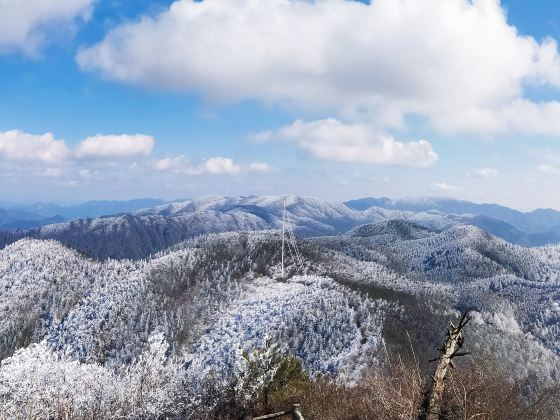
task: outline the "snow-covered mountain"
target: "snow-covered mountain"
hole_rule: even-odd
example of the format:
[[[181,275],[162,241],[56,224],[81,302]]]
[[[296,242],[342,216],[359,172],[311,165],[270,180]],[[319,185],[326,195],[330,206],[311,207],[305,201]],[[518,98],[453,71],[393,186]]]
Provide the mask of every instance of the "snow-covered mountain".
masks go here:
[[[138,416],[153,417],[167,412],[192,413],[243,382],[245,355],[266,350],[268,341],[276,343],[299,359],[307,371],[335,376],[346,384],[358,380],[367,369],[382,364],[387,353],[399,350],[406,330],[422,358],[422,367],[433,354],[446,321],[459,311],[469,310],[475,319],[467,334],[468,349],[479,356],[491,351],[515,376],[539,378],[539,386],[556,380],[560,372],[560,247],[524,248],[506,242],[472,226],[456,226],[441,232],[404,220],[383,221],[354,228],[348,234],[298,240],[299,259],[294,252],[287,253],[287,279],[280,279],[281,235],[276,231],[245,232],[202,235],[141,261],[93,260],[54,241],[23,239],[0,250],[0,358],[5,358],[0,368],[0,403],[18,413],[23,409],[16,401],[33,401],[26,409],[39,409],[51,395],[63,395],[78,413],[89,413],[100,399],[116,415],[142,392],[154,392],[134,406]],[[138,391],[139,376],[154,384],[152,391]],[[304,210],[296,206],[293,213],[306,218]],[[52,372],[66,372],[63,381]],[[97,389],[113,390],[106,395],[97,393]],[[267,205],[283,210],[274,200]],[[339,215],[335,208],[321,209]],[[249,199],[244,205],[257,205]]]
[[[528,246],[537,246],[560,242],[560,212],[552,209],[539,209],[529,212],[523,212],[495,204],[479,204],[468,201],[442,197],[428,197],[395,199],[370,197],[346,202],[345,204],[354,209],[363,211],[373,207],[394,210],[408,211],[417,213],[434,212],[461,217],[463,223],[477,226],[509,241]]]
[[[208,197],[200,200],[171,203],[131,214],[91,219],[79,219],[63,223],[50,225],[24,231],[0,231],[0,247],[24,237],[44,239],[55,239],[88,255],[100,258],[143,258],[189,238],[195,237],[203,234],[233,231],[250,231],[268,229],[279,229],[282,224],[284,202],[286,202],[286,213],[297,235],[304,237],[340,234],[360,224],[396,217],[404,217],[403,212],[389,211],[377,208],[362,212],[351,209],[343,204],[324,202],[313,198],[289,196],[275,197],[242,197],[236,198]]]
[[[200,199],[167,203],[154,207],[141,209],[130,213],[91,219],[79,219],[27,229],[0,230],[0,247],[26,237],[42,239],[54,239],[94,257],[101,258],[144,258],[182,241],[202,234],[235,231],[248,231],[280,228],[286,202],[286,214],[296,234],[301,237],[311,237],[342,234],[359,225],[386,220],[407,220],[433,230],[446,230],[455,226],[466,225],[476,226],[510,242],[525,246],[536,246],[560,242],[560,226],[536,233],[531,233],[540,226],[536,221],[530,231],[526,231],[507,222],[484,214],[461,213],[462,209],[496,215],[505,214],[504,218],[525,226],[521,221],[531,217],[527,214],[492,205],[476,205],[472,203],[440,199],[392,200],[384,199],[365,199],[345,204],[324,201],[309,197],[291,196],[251,196],[247,197],[207,197]],[[548,217],[548,227],[556,219],[546,211]],[[138,203],[131,202],[123,203],[134,209]],[[38,225],[46,224],[39,220]],[[455,210],[459,213],[450,213]]]
[[[180,242],[203,234],[236,231],[249,231],[281,228],[285,203],[286,207],[286,217],[296,234],[301,237],[311,237],[342,234],[359,225],[383,220],[406,219],[433,229],[441,230],[469,222],[465,218],[433,212],[418,213],[372,207],[364,211],[355,210],[341,203],[331,203],[308,197],[290,196],[253,196],[249,197],[207,197],[203,199],[169,203],[157,207],[139,210],[135,213],[91,219],[82,219],[25,230],[0,231],[0,247],[26,237],[44,239],[55,239],[88,255],[99,258],[144,258]]]
[[[345,236],[363,238],[367,238],[379,241],[384,244],[401,241],[424,238],[435,234],[435,232],[421,225],[405,220],[392,219],[377,223],[361,225],[347,232]]]
[[[0,331],[1,358],[6,358],[0,368],[0,404],[5,410],[15,399],[34,400],[33,387],[38,387],[37,410],[44,404],[46,392],[41,387],[72,387],[57,383],[58,377],[51,372],[65,369],[70,362],[91,381],[91,390],[79,385],[83,411],[99,397],[94,391],[99,387],[112,389],[111,381],[134,380],[133,372],[122,373],[122,369],[146,358],[159,367],[158,376],[166,360],[183,390],[182,403],[173,399],[175,394],[164,387],[145,410],[157,410],[171,400],[175,410],[185,409],[186,395],[207,392],[199,388],[207,376],[217,377],[224,386],[237,380],[242,373],[243,352],[251,352],[265,345],[267,338],[281,343],[300,359],[310,372],[335,374],[349,381],[355,380],[365,368],[378,362],[382,322],[391,307],[385,300],[367,298],[329,278],[307,273],[279,283],[271,277],[278,271],[279,253],[277,233],[255,233],[203,237],[146,261],[135,262],[111,260],[103,263],[91,260],[52,241],[22,240],[0,251],[0,313],[3,321]],[[154,340],[166,343],[164,353],[151,354]],[[7,414],[21,412],[21,406],[15,404]]]

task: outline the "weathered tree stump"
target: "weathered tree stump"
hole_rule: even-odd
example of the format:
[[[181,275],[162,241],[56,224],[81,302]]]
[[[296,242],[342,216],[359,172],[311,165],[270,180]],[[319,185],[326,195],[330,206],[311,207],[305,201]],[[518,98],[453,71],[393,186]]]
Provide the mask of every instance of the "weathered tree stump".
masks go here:
[[[305,420],[300,410],[300,404],[293,404],[292,409],[287,411],[270,414],[257,417],[253,417],[246,413],[243,413],[240,418],[240,420],[263,420],[276,419],[284,417],[290,416],[291,420]]]
[[[447,337],[440,350],[442,354],[437,358],[430,361],[437,361],[437,362],[430,389],[427,400],[426,420],[439,420],[442,409],[445,386],[445,381],[449,367],[454,367],[453,362],[453,358],[471,354],[468,352],[459,352],[463,346],[464,340],[463,329],[472,318],[465,312],[461,317],[456,327],[451,321],[447,331]]]

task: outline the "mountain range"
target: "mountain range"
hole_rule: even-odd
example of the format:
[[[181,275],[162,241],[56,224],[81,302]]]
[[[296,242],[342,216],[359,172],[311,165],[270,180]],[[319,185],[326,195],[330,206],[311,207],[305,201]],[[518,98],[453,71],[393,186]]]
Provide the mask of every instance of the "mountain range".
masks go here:
[[[560,212],[552,209],[537,209],[530,212],[523,212],[495,204],[479,204],[468,201],[450,198],[436,197],[413,198],[403,199],[375,198],[370,197],[346,202],[349,207],[359,210],[365,210],[372,207],[378,207],[393,210],[420,212],[436,211],[448,215],[462,216],[472,220],[472,224],[489,231],[496,230],[495,234],[501,237],[500,231],[506,236],[510,230],[509,235],[518,235],[519,238],[512,237],[514,242],[526,241],[525,245],[531,246],[558,242],[560,227]],[[521,235],[527,235],[523,239]]]
[[[6,202],[0,202],[0,229],[6,230],[13,229],[27,229],[44,225],[58,223],[68,220],[83,218],[97,217],[122,213],[129,213],[143,208],[156,206],[165,203],[164,200],[144,198],[127,201],[91,201],[84,203],[75,205],[63,206],[54,204],[38,202],[30,205],[25,205]]]
[[[437,231],[444,231],[456,226],[468,225],[477,227],[509,242],[524,246],[540,246],[560,242],[560,213],[553,210],[540,210],[524,213],[498,205],[480,204],[444,198],[403,199],[397,200],[368,198],[341,203],[323,201],[315,198],[295,196],[250,196],[246,197],[206,197],[201,199],[170,202],[146,199],[129,202],[92,202],[66,209],[63,215],[101,214],[119,210],[117,215],[74,219],[61,222],[60,217],[32,220],[26,223],[38,223],[35,227],[19,222],[20,228],[15,229],[14,212],[23,212],[28,210],[9,210],[0,233],[0,248],[25,237],[41,239],[54,239],[96,258],[144,258],[187,239],[208,233],[277,229],[281,227],[285,203],[287,219],[299,237],[314,237],[342,234],[359,225],[386,220],[406,220]],[[61,209],[55,206],[35,205],[30,208],[27,217],[39,213],[49,217]]]
[[[560,365],[560,246],[526,248],[506,242],[472,225],[456,225],[443,230],[430,228],[409,220],[393,218],[398,210],[352,210],[341,204],[326,206],[323,202],[287,197],[287,210],[294,225],[310,237],[287,241],[284,277],[280,277],[282,236],[278,230],[219,233],[203,233],[203,228],[231,228],[231,221],[256,229],[276,224],[283,211],[284,196],[234,199],[215,198],[160,206],[134,215],[95,219],[102,227],[88,226],[88,235],[117,228],[117,237],[130,238],[127,232],[136,228],[129,220],[150,220],[157,225],[162,220],[180,218],[188,229],[194,215],[208,214],[195,237],[140,260],[96,260],[52,240],[21,239],[0,251],[0,401],[8,417],[63,404],[79,418],[101,412],[103,418],[120,416],[145,417],[207,418],[221,400],[250,398],[261,380],[247,373],[246,363],[252,356],[271,361],[270,343],[280,343],[312,375],[326,375],[348,385],[357,384],[366,372],[388,363],[388,354],[400,354],[412,345],[419,375],[427,375],[448,319],[468,310],[473,320],[466,331],[466,346],[476,361],[490,354],[512,379],[527,378],[527,395],[558,380]],[[356,215],[383,219],[345,230]],[[226,224],[205,225],[209,221],[221,221]]]

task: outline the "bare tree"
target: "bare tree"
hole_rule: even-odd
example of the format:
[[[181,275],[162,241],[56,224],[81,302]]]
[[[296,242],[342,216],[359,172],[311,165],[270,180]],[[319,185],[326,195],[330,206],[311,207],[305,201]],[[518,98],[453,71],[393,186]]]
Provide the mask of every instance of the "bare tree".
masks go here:
[[[463,329],[472,318],[467,313],[463,313],[456,327],[452,321],[447,329],[446,339],[440,349],[441,355],[437,358],[430,361],[437,361],[437,362],[430,389],[427,400],[426,420],[439,420],[442,409],[445,386],[445,381],[450,366],[454,368],[453,361],[454,358],[470,354],[469,352],[461,352],[464,342]]]

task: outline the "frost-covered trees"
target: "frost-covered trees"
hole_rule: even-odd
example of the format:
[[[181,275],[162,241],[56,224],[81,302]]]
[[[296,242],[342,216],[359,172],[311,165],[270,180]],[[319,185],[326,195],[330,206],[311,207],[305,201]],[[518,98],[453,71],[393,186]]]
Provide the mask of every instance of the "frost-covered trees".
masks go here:
[[[161,334],[154,334],[150,339],[150,348],[131,364],[115,369],[109,369],[95,363],[83,363],[55,353],[43,342],[18,351],[10,358],[3,361],[0,370],[0,418],[13,419],[48,418],[154,418],[162,416],[179,414],[183,408],[182,367],[168,358],[166,341]]]
[[[300,360],[289,353],[286,346],[273,342],[271,337],[265,336],[263,342],[263,346],[242,354],[243,358],[239,362],[238,374],[235,383],[235,390],[241,406],[262,398],[262,406],[265,411],[269,411],[269,398],[271,393],[279,391],[292,383],[303,380],[305,376]]]
[[[72,310],[95,281],[102,276],[103,266],[98,263],[85,258],[53,241],[41,241],[23,240],[0,251],[0,359],[9,355],[16,349],[41,339],[51,326],[57,324]]]
[[[493,353],[516,364],[515,375],[554,382],[560,373],[559,247],[524,250],[469,227],[458,227],[439,233],[417,228],[410,223],[386,223],[380,227],[358,229],[358,234],[297,241],[303,263],[286,258],[287,281],[274,279],[280,271],[281,237],[276,231],[212,234],[192,239],[142,261],[92,260],[53,241],[23,240],[0,250],[0,400],[4,418],[27,418],[43,411],[48,416],[152,417],[177,415],[198,418],[232,404],[249,405],[261,400],[292,375],[302,374],[312,381],[332,380],[341,386],[357,386],[374,370],[386,368],[387,355],[411,345],[402,341],[406,330],[410,331],[415,348],[428,360],[442,323],[459,310],[472,311],[474,318],[469,342],[478,354]]]
[[[148,260],[136,262],[110,260],[103,263],[90,260],[53,242],[25,240],[4,249],[1,261],[3,293],[0,298],[11,327],[2,337],[8,337],[28,320],[30,311],[10,311],[16,304],[25,303],[27,307],[41,309],[33,319],[49,321],[30,326],[30,337],[27,342],[15,343],[6,339],[5,355],[22,346],[12,357],[4,359],[0,368],[1,383],[0,394],[7,411],[24,417],[32,415],[32,410],[81,416],[98,411],[152,416],[173,411],[194,412],[206,404],[211,386],[222,392],[242,377],[244,364],[267,336],[283,346],[283,355],[313,373],[328,373],[349,381],[355,380],[363,369],[374,364],[383,320],[391,306],[382,301],[371,300],[327,278],[311,276],[296,277],[284,284],[260,275],[275,270],[279,255],[277,233],[208,235]]]

